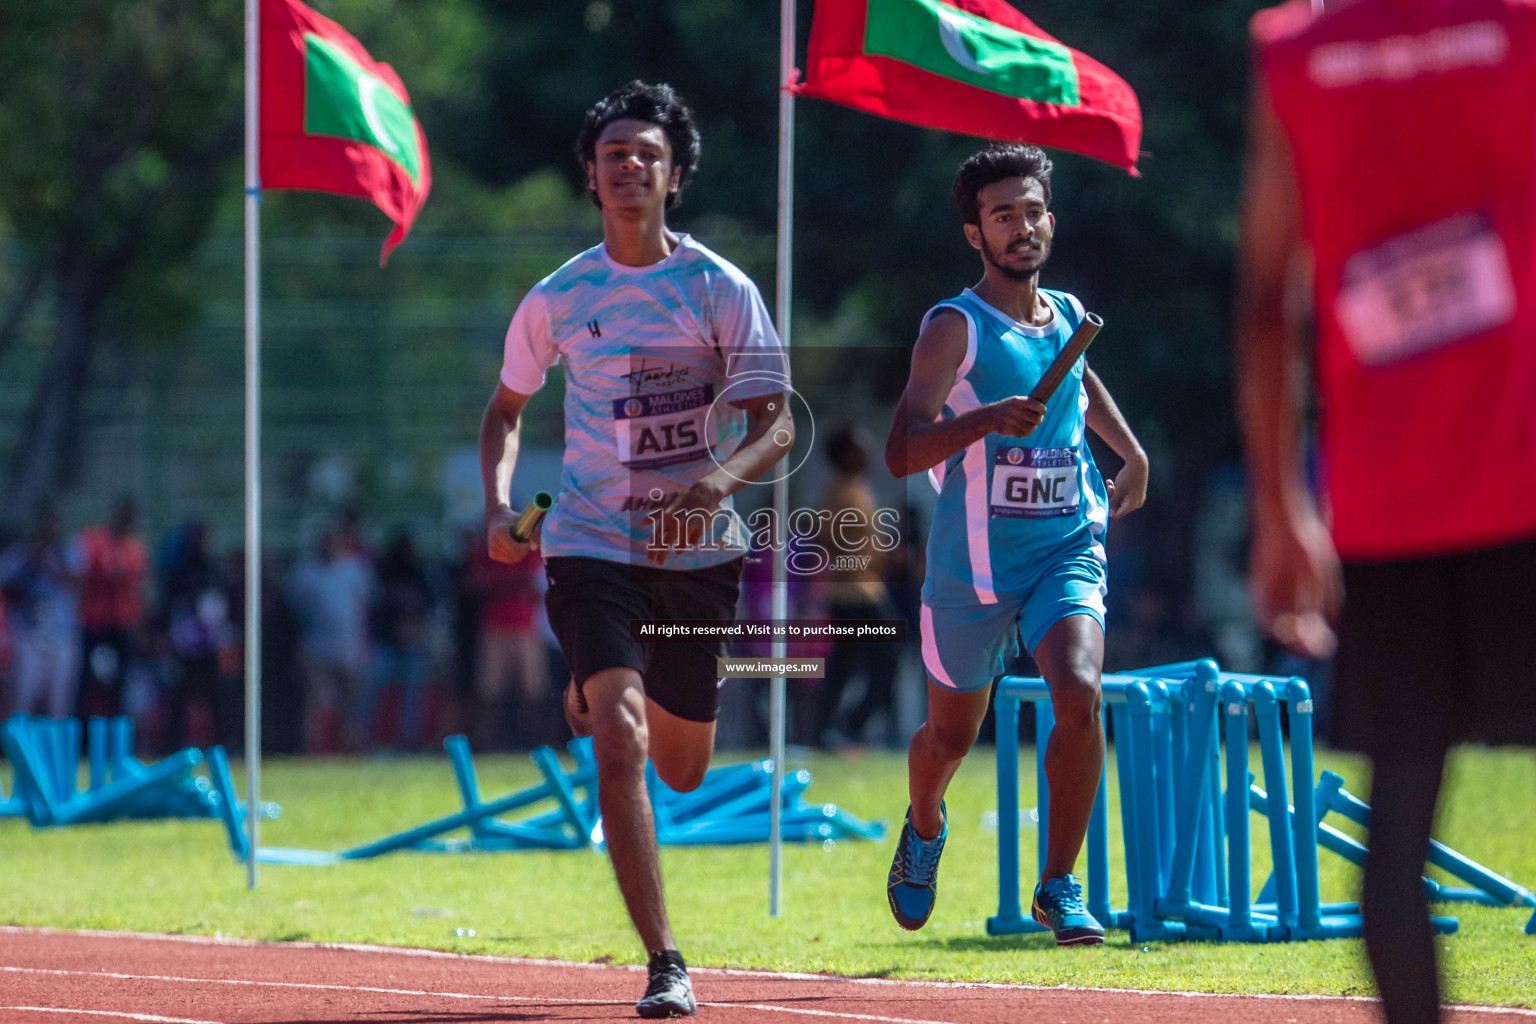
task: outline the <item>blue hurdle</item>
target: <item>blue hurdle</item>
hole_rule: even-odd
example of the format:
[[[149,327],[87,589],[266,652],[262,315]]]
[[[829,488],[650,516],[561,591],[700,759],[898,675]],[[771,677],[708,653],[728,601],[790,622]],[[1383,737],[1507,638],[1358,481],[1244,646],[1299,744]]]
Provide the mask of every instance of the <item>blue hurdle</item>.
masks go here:
[[[1044,931],[1043,927],[1022,915],[1020,886],[1018,761],[1019,755],[1019,705],[1024,699],[1036,703],[1036,755],[1037,779],[1044,780],[1044,751],[1055,720],[1049,702],[1049,689],[1043,680],[1007,676],[998,683],[996,706],[999,878],[999,912],[987,921],[987,933],[996,935]],[[1088,829],[1088,906],[1095,917],[1108,926],[1122,927],[1129,910],[1113,911],[1109,905],[1109,880],[1107,812],[1107,780],[1101,778]],[[1043,784],[1037,791],[1038,840],[1037,863],[1044,863],[1048,838],[1049,790]],[[1103,690],[1105,703],[1124,703],[1125,682],[1106,678]],[[1135,824],[1127,824],[1126,836],[1135,835]],[[1126,815],[1128,804],[1122,800],[1122,816]]]
[[[1262,942],[1358,936],[1362,928],[1358,904],[1320,902],[1318,848],[1362,863],[1366,847],[1322,821],[1331,810],[1367,826],[1369,807],[1343,790],[1341,777],[1327,771],[1314,786],[1311,695],[1305,680],[1224,672],[1208,659],[1103,676],[1104,703],[1114,726],[1128,904],[1123,911],[1110,907],[1106,777],[1101,778],[1088,831],[1088,909],[1106,928],[1128,928],[1133,941],[1189,939]],[[1018,837],[1018,714],[1021,701],[1035,703],[1039,864],[1046,858],[1050,795],[1044,772],[1044,752],[1054,725],[1048,686],[1042,679],[1010,676],[998,680],[997,745],[999,908],[987,924],[990,935],[1044,930],[1021,914]],[[1462,890],[1424,880],[1431,899],[1536,907],[1536,895],[1437,842],[1429,861],[1470,886]],[[1252,896],[1249,812],[1263,813],[1268,822],[1273,871],[1256,900]],[[1249,713],[1257,717],[1264,788],[1257,787],[1249,768]],[[1282,704],[1289,716],[1291,761],[1288,773],[1281,723]],[[1458,925],[1454,918],[1434,917],[1437,932],[1454,932]]]
[[[78,786],[78,768],[81,756],[81,731],[78,719],[59,720],[15,715],[4,724],[3,745],[15,773],[15,799],[22,804],[23,813],[36,828],[104,821],[126,816],[150,816],[155,807],[164,807],[172,814],[182,811],[178,798],[193,769],[204,760],[201,750],[187,749],[135,774],[81,791]],[[93,773],[92,782],[102,781]]]
[[[551,747],[540,747],[530,754],[543,781],[493,800],[483,800],[467,738],[453,735],[444,741],[463,806],[460,810],[406,830],[338,852],[262,847],[255,854],[262,863],[330,865],[404,850],[441,853],[533,850],[602,849],[603,839],[597,797],[597,767],[590,738],[574,740],[567,746],[575,767],[567,769]],[[680,794],[664,784],[648,762],[647,778],[659,843],[665,845],[734,844],[766,841],[769,830],[771,762],[761,761],[711,768],[698,789]],[[833,842],[842,838],[879,839],[885,835],[885,823],[865,821],[831,804],[813,805],[802,799],[812,777],[803,769],[786,776],[781,822],[786,840]],[[250,854],[232,816],[226,817],[232,851],[242,860]],[[501,815],[524,808],[534,813],[514,821],[501,820]],[[222,788],[226,774],[215,765],[214,778]],[[538,804],[554,805],[541,811],[533,810]],[[448,835],[466,829],[468,836]]]
[[[211,754],[189,747],[150,767],[133,758],[133,722],[125,717],[89,720],[83,725],[78,719],[53,719],[14,715],[0,727],[0,740],[13,767],[13,795],[0,803],[0,814],[24,816],[37,828],[129,818],[202,817],[221,818],[223,796],[215,778],[194,774],[195,767],[207,763],[210,776],[217,776]],[[263,817],[275,817],[281,812],[277,804],[262,804]],[[83,756],[87,766],[87,788],[80,788],[80,765]]]

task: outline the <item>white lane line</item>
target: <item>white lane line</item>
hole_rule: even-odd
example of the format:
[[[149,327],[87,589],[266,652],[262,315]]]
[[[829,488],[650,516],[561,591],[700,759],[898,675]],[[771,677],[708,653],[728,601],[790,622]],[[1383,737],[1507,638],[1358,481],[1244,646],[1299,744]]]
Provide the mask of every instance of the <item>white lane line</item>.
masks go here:
[[[719,1009],[750,1009],[822,1017],[863,1021],[884,1022],[888,1024],[951,1024],[947,1022],[904,1018],[886,1016],[788,1007],[773,1004],[720,1002],[700,1002],[698,1006]]]
[[[1321,994],[1233,993],[1062,985],[1033,985],[1025,983],[949,981],[855,977],[769,970],[690,967],[689,974],[879,986],[895,986],[962,990],[981,989],[1046,992],[1086,992],[1136,996],[1147,995],[1216,1000],[1247,999],[1273,1001],[1343,1002],[1380,1004],[1378,997]],[[330,950],[507,965],[523,965],[580,969],[645,971],[645,965],[609,965],[536,958],[507,957],[484,954],[466,954],[419,948],[346,943],[272,942],[215,935],[136,933],[101,930],[77,930],[0,925],[0,934],[37,934],[122,940],[127,939],[219,946]],[[1536,1009],[1474,1004],[1444,1004],[1443,1010],[1536,1018]]]
[[[628,1001],[602,1000],[464,993],[362,986],[239,979],[146,975],[117,972],[32,968],[0,965],[0,972],[54,976],[90,977],[117,980],[149,981],[166,983],[213,984],[256,987],[353,992],[466,1000],[493,1000],[523,1003],[600,1006],[628,1006]],[[950,1024],[950,1022],[788,1007],[762,1003],[702,1002],[702,1006],[724,1009],[743,1008],[840,1019],[882,1022],[886,1024]],[[48,1010],[39,1007],[39,1011],[67,1013],[71,1012],[90,1013],[97,1011]],[[168,1018],[144,1017],[145,1020],[172,1020]]]
[[[118,1011],[111,1011],[25,1006],[5,1006],[1,1010],[61,1014],[70,1014],[107,1017],[145,1022],[149,1024],[221,1024],[215,1022]]]
[[[352,992],[467,1000],[492,1000],[580,1005],[628,1005],[623,1001],[463,993],[364,986],[240,979],[150,975],[116,972],[34,968],[0,965],[0,972],[57,976],[92,977],[114,980],[147,981],[204,985],[222,985]]]

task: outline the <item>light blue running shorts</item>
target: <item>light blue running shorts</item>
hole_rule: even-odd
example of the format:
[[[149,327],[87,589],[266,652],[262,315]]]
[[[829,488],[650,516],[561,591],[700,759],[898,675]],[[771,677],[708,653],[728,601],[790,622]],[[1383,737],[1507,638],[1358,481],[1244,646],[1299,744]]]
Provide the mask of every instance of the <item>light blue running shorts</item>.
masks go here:
[[[925,603],[921,608],[922,653],[926,671],[939,685],[962,693],[982,690],[1004,671],[1005,658],[1018,654],[1020,636],[1032,654],[1055,623],[1070,615],[1081,614],[1092,616],[1103,630],[1105,619],[1106,571],[1104,562],[1086,550],[1054,565],[1028,590],[997,594],[997,603],[931,607]]]

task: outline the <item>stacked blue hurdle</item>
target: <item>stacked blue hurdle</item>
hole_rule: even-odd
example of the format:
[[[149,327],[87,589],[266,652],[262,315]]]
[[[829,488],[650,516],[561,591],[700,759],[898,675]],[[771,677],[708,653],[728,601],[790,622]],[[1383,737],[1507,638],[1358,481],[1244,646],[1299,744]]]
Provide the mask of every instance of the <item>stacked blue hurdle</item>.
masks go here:
[[[1108,776],[1101,777],[1088,831],[1087,909],[1106,927],[1127,929],[1133,942],[1193,938],[1264,942],[1360,936],[1362,921],[1357,903],[1322,903],[1319,891],[1318,848],[1362,864],[1366,847],[1322,820],[1330,811],[1368,827],[1369,807],[1343,789],[1343,778],[1329,771],[1314,783],[1311,694],[1304,679],[1222,672],[1210,659],[1103,676],[1103,697],[1114,729],[1128,907],[1113,909],[1109,895]],[[1044,930],[1021,913],[1019,867],[1018,721],[1021,701],[1035,704],[1039,863],[1046,859],[1050,793],[1045,779],[1044,752],[1055,722],[1045,680],[1007,675],[999,681],[997,699],[997,763],[1000,908],[987,924],[990,935]],[[1432,901],[1536,907],[1532,892],[1436,842],[1428,861],[1467,886],[1443,886],[1426,877],[1426,891]],[[1273,872],[1254,899],[1251,879],[1250,811],[1267,819]],[[1249,769],[1249,712],[1257,717],[1264,787],[1257,786]],[[1289,714],[1291,760],[1289,785],[1281,720],[1282,703]],[[1437,932],[1455,932],[1456,918],[1433,917]],[[1536,914],[1525,931],[1536,934]]]
[[[91,718],[83,729],[79,719],[34,718],[15,714],[0,727],[0,742],[14,773],[10,798],[0,791],[0,816],[26,817],[34,827],[51,827],[128,818],[218,818],[228,826],[245,812],[236,797],[224,748],[212,747],[206,755],[196,748],[186,748],[150,766],[134,758],[134,728],[131,718]],[[82,790],[79,775],[82,758],[88,763],[88,782]],[[263,817],[277,817],[277,805],[263,804]],[[198,765],[207,765],[208,777],[193,774]]]
[[[531,756],[543,779],[540,783],[488,801],[482,798],[468,739],[458,734],[444,740],[463,806],[460,810],[406,830],[338,852],[261,847],[257,855],[261,862],[315,865],[370,858],[397,851],[444,852],[602,849],[603,835],[598,807],[597,772],[591,739],[576,739],[567,744],[574,766],[568,770],[552,747],[534,749]],[[647,781],[659,843],[666,845],[734,844],[766,842],[769,834],[772,762],[764,760],[709,769],[698,789],[682,794],[665,785],[647,762]],[[809,804],[803,797],[812,777],[807,770],[786,773],[782,800],[781,827],[784,840],[834,842],[844,839],[883,839],[884,822],[867,822],[831,804]],[[248,855],[242,837],[232,836],[232,848],[242,860]],[[502,816],[525,808],[532,813],[518,820],[503,820]],[[468,835],[448,835],[466,830]]]

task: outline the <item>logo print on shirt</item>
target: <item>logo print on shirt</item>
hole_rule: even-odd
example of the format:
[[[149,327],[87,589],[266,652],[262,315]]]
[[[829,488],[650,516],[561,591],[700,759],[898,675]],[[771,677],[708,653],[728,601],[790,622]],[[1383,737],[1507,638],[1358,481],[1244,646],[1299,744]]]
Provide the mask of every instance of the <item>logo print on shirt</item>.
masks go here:
[[[651,366],[643,358],[639,368],[622,376],[630,383],[632,391],[637,394],[646,388],[686,387],[694,368],[687,366],[679,366],[668,361],[666,369],[662,369],[661,365]]]
[[[598,319],[594,318],[586,324],[589,331],[594,338],[601,338],[601,332]]]

